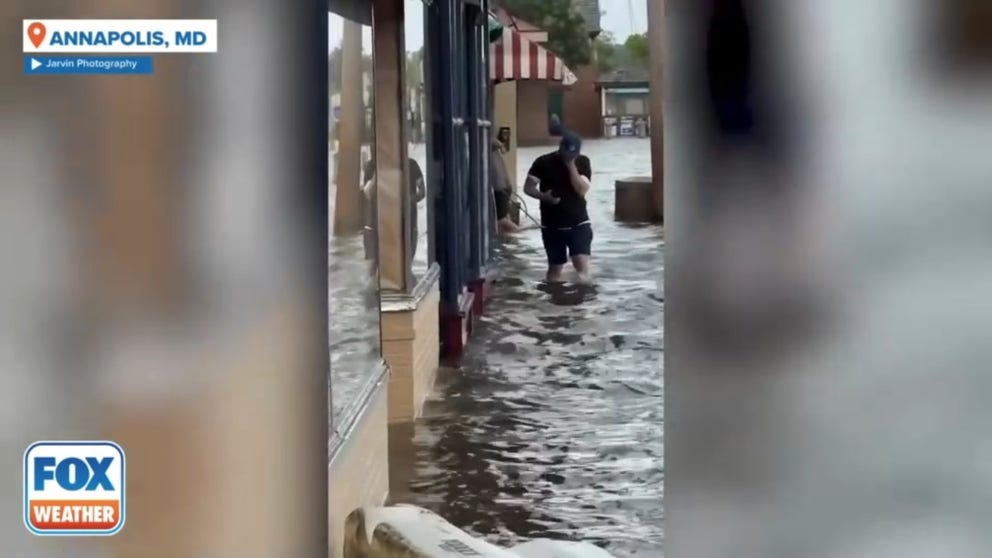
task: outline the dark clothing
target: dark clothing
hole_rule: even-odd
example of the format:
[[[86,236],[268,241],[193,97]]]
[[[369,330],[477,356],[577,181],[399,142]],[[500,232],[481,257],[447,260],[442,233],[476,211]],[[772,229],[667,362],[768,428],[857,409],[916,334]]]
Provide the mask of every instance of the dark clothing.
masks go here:
[[[415,159],[409,158],[408,163],[408,186],[411,196],[407,224],[412,241],[409,257],[413,258],[416,252],[419,232],[418,221],[418,209],[417,204],[426,197],[426,190],[423,171]],[[377,254],[377,239],[375,233],[378,226],[377,219],[377,205],[376,201],[377,191],[376,189],[372,200],[365,199],[365,215],[366,219],[365,232],[365,250],[367,259],[374,259]],[[365,163],[363,171],[363,184],[375,178],[376,162],[373,158]]]
[[[590,222],[567,229],[542,228],[542,238],[549,265],[556,266],[564,265],[568,259],[577,255],[591,256],[591,246],[593,238],[593,232]]]
[[[410,158],[408,161],[408,179],[411,198],[409,206],[408,225],[410,231],[411,245],[409,257],[411,262],[415,256],[419,242],[418,209],[418,203],[426,197],[426,189],[425,178],[422,170],[416,160]]]
[[[497,220],[501,220],[505,218],[509,215],[510,203],[510,194],[504,190],[498,190],[494,191],[495,205]]]
[[[574,227],[589,221],[585,198],[579,195],[572,186],[567,167],[561,156],[557,151],[537,157],[527,174],[540,180],[539,188],[541,192],[550,192],[561,201],[557,204],[541,201],[540,208],[542,227],[558,229]],[[591,180],[591,166],[589,158],[579,154],[574,163],[580,175]]]

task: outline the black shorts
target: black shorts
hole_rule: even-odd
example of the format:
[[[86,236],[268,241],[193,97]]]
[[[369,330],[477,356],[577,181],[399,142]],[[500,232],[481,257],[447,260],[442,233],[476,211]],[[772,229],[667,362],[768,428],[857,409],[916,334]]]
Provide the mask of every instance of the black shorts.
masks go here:
[[[542,228],[542,238],[549,265],[555,266],[564,265],[572,257],[579,255],[591,256],[591,245],[593,238],[593,231],[590,223],[585,223],[572,228],[564,229]]]
[[[510,201],[510,197],[509,193],[503,190],[495,190],[494,193],[497,220],[501,220],[505,218],[509,215]]]

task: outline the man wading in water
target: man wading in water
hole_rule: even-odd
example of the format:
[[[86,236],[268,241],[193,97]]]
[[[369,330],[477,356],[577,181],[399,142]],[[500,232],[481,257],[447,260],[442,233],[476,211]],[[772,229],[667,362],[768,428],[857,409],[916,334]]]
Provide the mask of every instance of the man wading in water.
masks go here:
[[[572,132],[564,130],[558,150],[538,157],[531,166],[523,190],[528,196],[540,200],[542,238],[548,261],[547,282],[552,283],[563,283],[563,268],[570,257],[581,284],[590,282],[589,268],[593,233],[587,210],[585,197],[591,185],[591,166],[589,158],[580,154],[581,138]]]

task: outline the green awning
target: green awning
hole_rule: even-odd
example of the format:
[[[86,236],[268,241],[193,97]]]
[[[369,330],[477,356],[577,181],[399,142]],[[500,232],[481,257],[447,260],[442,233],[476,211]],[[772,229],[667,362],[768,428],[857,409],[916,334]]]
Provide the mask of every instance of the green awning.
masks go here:
[[[490,16],[488,23],[488,35],[490,43],[497,41],[502,36],[503,30],[503,24],[498,21],[494,17]]]

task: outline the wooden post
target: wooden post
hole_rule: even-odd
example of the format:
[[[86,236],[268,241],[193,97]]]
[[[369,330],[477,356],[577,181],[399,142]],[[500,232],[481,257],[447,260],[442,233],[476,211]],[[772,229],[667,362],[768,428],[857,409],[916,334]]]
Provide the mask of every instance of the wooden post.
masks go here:
[[[88,208],[82,222],[91,250],[84,285],[100,313],[107,316],[126,316],[153,314],[176,307],[182,284],[181,192],[178,188],[180,162],[174,155],[183,151],[176,117],[181,108],[177,101],[178,90],[174,80],[181,76],[182,59],[162,57],[155,60],[155,73],[151,76],[120,76],[112,80],[98,79],[86,81],[82,94],[91,108],[88,113],[101,115],[80,120],[74,137],[86,137],[96,175],[91,177],[96,187],[94,205]],[[80,13],[106,12],[124,17],[131,4],[120,0],[92,0],[77,7]],[[178,4],[171,0],[157,0],[143,5],[139,17],[167,18],[180,16]]]
[[[82,87],[89,113],[102,115],[91,122],[85,122],[71,132],[72,142],[89,143],[93,160],[91,180],[98,186],[92,207],[82,207],[82,236],[92,248],[82,283],[91,298],[86,313],[100,318],[99,332],[111,352],[120,352],[126,343],[120,330],[107,326],[116,322],[154,323],[178,306],[186,286],[180,283],[182,254],[179,211],[182,193],[177,172],[182,163],[173,156],[182,151],[178,114],[181,106],[176,85],[184,59],[157,57],[154,76],[119,76],[113,80],[92,80]],[[196,550],[186,535],[182,541],[175,535],[193,529],[194,487],[188,467],[166,466],[166,445],[171,455],[183,454],[187,460],[203,457],[190,443],[189,401],[179,398],[165,398],[161,405],[150,405],[142,394],[132,398],[142,403],[130,403],[133,394],[119,388],[105,393],[100,408],[105,438],[120,443],[127,453],[127,525],[119,535],[107,539],[110,557],[133,558],[145,551],[147,556],[181,555]],[[108,17],[168,18],[181,16],[178,5],[170,0],[145,3],[139,13],[128,14],[126,3],[118,0],[95,0],[79,5],[79,14],[100,13]],[[126,378],[127,373],[104,364],[105,375]]]
[[[362,97],[363,91],[362,66],[362,24],[345,19],[343,23],[342,54],[342,67],[341,116],[337,123],[339,136],[337,159],[335,166],[335,200],[333,220],[333,231],[335,235],[353,234],[362,230],[364,217],[361,184],[361,148],[363,137],[364,109]]]
[[[380,287],[382,291],[407,292],[412,281],[406,255],[410,252],[409,228],[405,225],[410,216],[407,208],[411,197],[407,181],[407,152],[405,106],[405,74],[406,66],[404,28],[404,0],[375,0],[373,13],[375,138],[378,215],[379,269]]]
[[[183,184],[184,121],[195,127],[189,112],[223,84],[190,82],[182,70],[186,57],[157,57],[154,76],[101,76],[108,79],[80,79],[87,113],[71,120],[78,125],[67,134],[67,144],[91,146],[92,160],[71,173],[74,180],[89,180],[95,187],[81,223],[81,244],[89,249],[83,261],[89,334],[81,338],[99,371],[98,385],[83,391],[101,394],[102,402],[91,412],[102,421],[102,437],[120,443],[127,453],[127,524],[118,535],[90,543],[107,546],[106,556],[117,558],[169,558],[183,556],[302,556],[317,516],[298,517],[303,496],[320,492],[320,485],[304,483],[315,475],[301,475],[300,456],[318,454],[316,474],[326,471],[326,452],[313,444],[306,426],[326,418],[327,406],[314,405],[315,355],[326,354],[326,335],[311,336],[313,316],[294,291],[266,293],[246,323],[214,309],[187,313],[192,299],[183,264],[191,261],[188,245],[199,249],[200,228],[184,228],[188,216],[181,211],[202,183]],[[138,5],[122,0],[94,0],[73,6],[81,16],[174,18],[182,15],[180,2],[156,0]],[[222,48],[239,49],[246,44],[275,45],[262,43],[270,18],[253,11],[249,24],[222,35]],[[251,466],[269,472],[265,475],[235,474]],[[254,164],[253,171],[281,158],[279,153]],[[202,326],[201,316],[224,317]],[[325,231],[320,231],[319,249],[326,251]],[[193,93],[184,99],[183,85]],[[286,490],[289,478],[297,485]],[[230,286],[234,272],[223,283]],[[237,85],[225,92],[237,94]]]
[[[648,35],[650,59],[650,101],[652,176],[654,192],[654,201],[658,219],[663,221],[664,209],[664,157],[663,94],[664,22],[664,15],[665,5],[664,0],[648,0]]]

